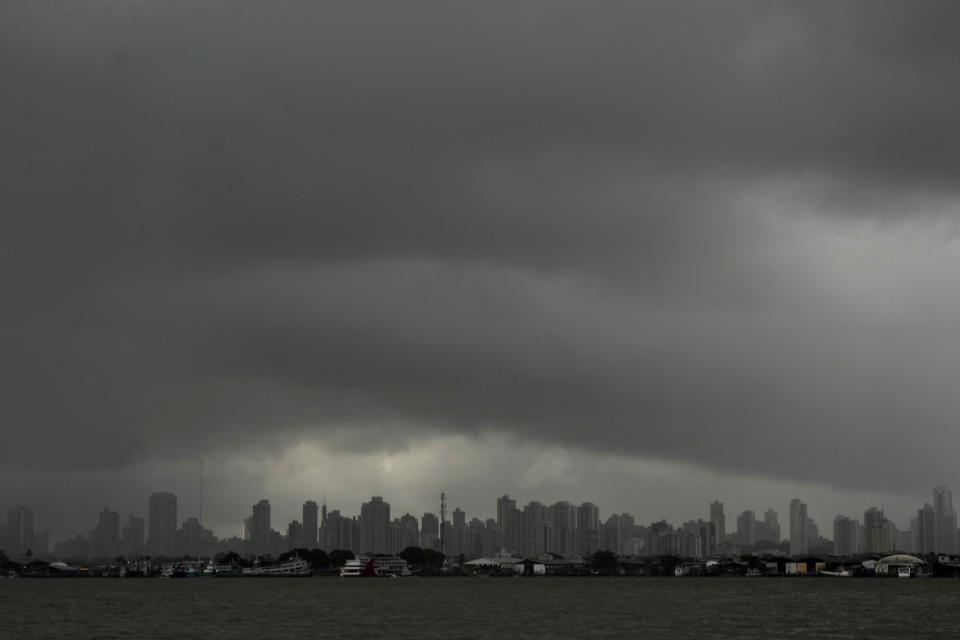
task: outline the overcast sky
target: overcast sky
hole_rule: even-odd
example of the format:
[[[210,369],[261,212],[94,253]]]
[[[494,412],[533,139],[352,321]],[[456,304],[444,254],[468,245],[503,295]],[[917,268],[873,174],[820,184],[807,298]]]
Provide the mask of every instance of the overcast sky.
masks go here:
[[[311,498],[352,514],[369,495],[384,495],[396,513],[435,510],[441,488],[470,515],[495,516],[495,498],[594,500],[606,514],[627,510],[643,521],[706,517],[713,498],[727,503],[728,523],[742,509],[776,507],[785,523],[789,498],[804,498],[826,534],[833,517],[883,503],[902,529],[937,483],[959,490],[960,328],[960,4],[953,2],[528,2],[76,1],[21,0],[0,3],[0,290],[3,299],[0,507],[28,501],[56,539],[89,530],[103,505],[144,516],[150,491],[175,490],[184,516],[196,515],[200,458],[208,461],[204,520],[219,535],[237,534],[254,501],[270,498],[278,530]]]

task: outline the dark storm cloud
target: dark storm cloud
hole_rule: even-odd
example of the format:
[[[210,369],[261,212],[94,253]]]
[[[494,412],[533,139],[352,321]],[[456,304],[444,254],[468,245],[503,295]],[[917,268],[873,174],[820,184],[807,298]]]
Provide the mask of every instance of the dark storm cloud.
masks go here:
[[[954,3],[751,3],[167,3],[6,3],[0,11],[0,128],[4,215],[3,239],[5,463],[122,467],[133,452],[175,457],[188,448],[278,448],[307,434],[362,428],[378,447],[420,431],[509,430],[522,438],[686,460],[709,466],[845,484],[899,486],[898,455],[952,461],[957,450],[943,445],[958,409],[950,380],[960,359],[951,343],[950,269],[960,265],[951,240],[960,137],[957,32],[960,22]]]

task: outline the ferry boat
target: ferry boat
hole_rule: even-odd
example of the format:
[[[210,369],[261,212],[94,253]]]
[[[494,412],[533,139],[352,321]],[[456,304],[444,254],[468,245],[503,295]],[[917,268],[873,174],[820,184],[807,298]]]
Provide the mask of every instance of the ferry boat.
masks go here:
[[[340,577],[398,577],[411,575],[408,566],[407,561],[402,558],[394,556],[384,556],[382,557],[366,558],[362,557],[348,560],[341,569]]]
[[[285,561],[277,564],[256,566],[251,568],[244,568],[241,574],[245,576],[284,577],[307,577],[313,575],[312,566],[305,560],[298,557],[293,557]]]

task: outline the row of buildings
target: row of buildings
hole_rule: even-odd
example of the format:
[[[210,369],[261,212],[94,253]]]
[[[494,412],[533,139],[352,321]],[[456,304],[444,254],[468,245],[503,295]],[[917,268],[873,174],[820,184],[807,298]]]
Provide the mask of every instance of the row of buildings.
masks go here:
[[[417,546],[467,558],[490,557],[506,550],[524,558],[549,554],[583,557],[602,549],[624,556],[675,555],[692,559],[735,555],[742,552],[802,555],[814,552],[835,554],[882,553],[895,549],[908,552],[955,554],[959,552],[957,522],[950,490],[941,486],[933,490],[933,501],[920,508],[908,531],[901,531],[874,506],[864,512],[862,521],[839,514],[833,521],[833,541],[822,537],[804,502],[796,498],[789,504],[789,532],[783,540],[778,514],[770,507],[761,515],[748,509],[736,516],[736,529],[728,532],[724,505],[717,500],[709,505],[709,518],[690,520],[677,526],[661,521],[642,526],[630,513],[615,513],[602,520],[596,503],[559,501],[549,505],[534,500],[521,507],[508,494],[496,499],[496,518],[470,518],[458,507],[442,524],[436,513],[392,517],[390,504],[378,495],[361,504],[359,515],[348,515],[311,500],[302,504],[302,518],[288,523],[284,531],[274,529],[269,500],[258,501],[244,521],[242,536],[219,539],[194,516],[179,521],[177,495],[160,491],[149,496],[147,519],[131,515],[123,523],[118,512],[104,507],[88,535],[58,542],[51,551],[55,556],[73,558],[112,558],[118,556],[149,555],[154,557],[211,556],[224,550],[257,555],[276,555],[293,548],[345,549],[358,553],[393,554]],[[33,510],[23,505],[8,509],[6,525],[0,524],[0,547],[9,557],[42,556],[49,552],[49,533],[34,531]]]

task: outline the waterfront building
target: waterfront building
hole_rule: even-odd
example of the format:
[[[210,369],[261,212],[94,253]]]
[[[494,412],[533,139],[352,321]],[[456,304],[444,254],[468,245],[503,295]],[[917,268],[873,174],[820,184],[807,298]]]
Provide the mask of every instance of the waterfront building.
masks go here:
[[[177,497],[173,493],[165,492],[157,492],[150,496],[148,506],[149,527],[148,543],[149,553],[155,557],[173,557],[175,553],[175,542],[177,527]]]
[[[302,507],[302,546],[309,549],[317,548],[318,544],[318,506],[316,502],[307,500]]]
[[[796,555],[805,554],[808,550],[808,526],[807,505],[795,497],[790,503],[790,515],[789,519],[790,529],[790,555]]]
[[[717,539],[719,541],[725,540],[726,536],[725,522],[724,505],[720,501],[715,501],[710,504],[710,521],[714,523]]]
[[[388,541],[388,528],[390,521],[390,504],[384,501],[381,496],[373,496],[369,502],[362,503],[361,508],[360,524],[361,528],[360,541],[361,552],[375,554],[390,553]]]

